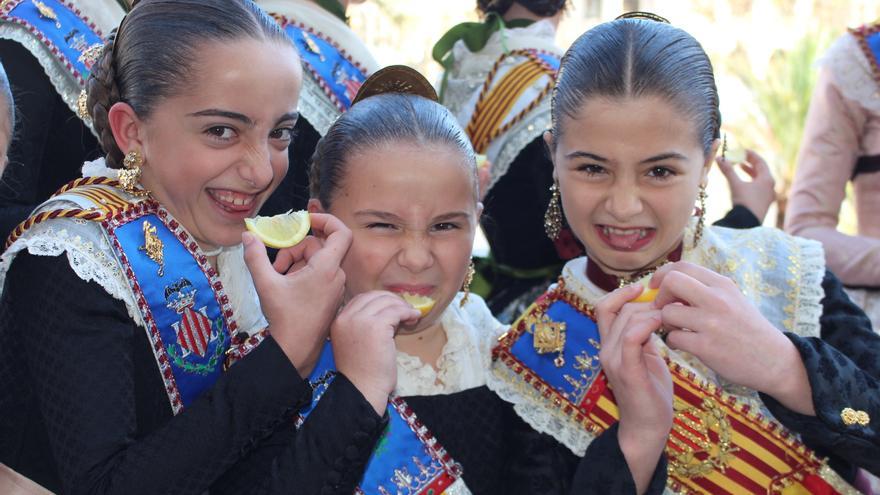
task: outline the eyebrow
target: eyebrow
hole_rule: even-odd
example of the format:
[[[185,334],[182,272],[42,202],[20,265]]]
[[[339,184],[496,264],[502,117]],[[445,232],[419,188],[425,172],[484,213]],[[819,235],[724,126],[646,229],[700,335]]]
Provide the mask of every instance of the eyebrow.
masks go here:
[[[208,109],[188,114],[191,117],[221,117],[239,121],[248,126],[252,127],[254,123],[250,118],[243,114],[235,112],[219,109]],[[297,120],[299,116],[299,112],[288,112],[283,115],[276,121],[275,125],[290,120]]]
[[[376,210],[362,210],[354,213],[354,216],[359,217],[375,217],[389,221],[402,221],[402,219],[396,215],[392,213]],[[466,212],[460,211],[455,211],[453,212],[445,213],[437,216],[432,219],[433,222],[441,222],[455,219],[468,218],[469,216]]]
[[[640,164],[645,164],[654,163],[667,160],[687,160],[687,157],[677,152],[668,152],[653,156],[641,161]],[[610,160],[601,156],[585,151],[575,151],[566,155],[566,158],[572,159],[575,158],[585,158],[597,161],[602,163],[606,163]]]

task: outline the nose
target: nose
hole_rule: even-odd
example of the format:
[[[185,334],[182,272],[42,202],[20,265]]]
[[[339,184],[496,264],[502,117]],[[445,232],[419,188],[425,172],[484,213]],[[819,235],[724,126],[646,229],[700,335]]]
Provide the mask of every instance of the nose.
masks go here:
[[[398,254],[398,263],[407,270],[414,273],[418,273],[428,269],[434,264],[434,255],[430,240],[426,236],[413,234],[414,235],[407,235]]]
[[[262,190],[269,186],[273,180],[275,175],[272,163],[272,155],[269,143],[262,143],[249,146],[238,170],[241,177],[249,184],[257,190]]]
[[[615,184],[610,192],[606,201],[606,207],[609,212],[617,221],[624,222],[629,220],[641,212],[643,207],[641,198],[637,187],[632,185]]]

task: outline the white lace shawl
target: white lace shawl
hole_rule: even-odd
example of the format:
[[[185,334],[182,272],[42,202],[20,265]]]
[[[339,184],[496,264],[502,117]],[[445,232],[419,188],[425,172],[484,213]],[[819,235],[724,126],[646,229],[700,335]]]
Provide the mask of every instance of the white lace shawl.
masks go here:
[[[130,317],[142,328],[146,328],[135,298],[114,250],[109,241],[105,232],[99,223],[79,219],[57,218],[36,225],[27,231],[6,250],[0,258],[0,292],[4,284],[6,274],[16,255],[25,249],[30,255],[57,256],[66,253],[69,264],[78,277],[87,282],[96,282],[112,297],[125,303]],[[232,306],[239,329],[253,334],[268,325],[260,309],[259,302],[250,274],[244,262],[242,245],[226,247],[218,257],[217,263],[221,281]],[[115,179],[118,171],[104,167],[104,158],[85,164],[83,168],[84,176],[108,176]],[[56,201],[50,201],[37,209],[51,209],[76,206]]]
[[[683,260],[704,266],[733,279],[744,293],[777,329],[808,337],[820,336],[819,319],[822,313],[821,299],[825,296],[821,284],[825,273],[824,254],[820,243],[788,235],[777,229],[759,228],[738,230],[712,226],[706,228],[698,246],[693,249],[693,222],[685,232]],[[514,404],[515,411],[536,430],[553,436],[576,454],[582,456],[594,437],[581,426],[542,399],[531,387],[520,386],[521,378],[501,362],[495,362],[487,385],[501,397]],[[662,340],[654,335],[655,342],[663,353],[695,372],[698,376],[715,384],[773,418],[759,398],[756,391],[728,383],[690,354],[670,349]],[[562,276],[566,289],[591,304],[596,302],[607,293],[595,285],[586,276],[587,258],[581,257],[566,263]]]
[[[555,28],[549,20],[542,20],[525,27],[500,30],[491,35],[485,47],[476,53],[470,51],[462,41],[458,41],[453,48],[454,65],[447,76],[442,103],[449,108],[462,126],[466,126],[471,118],[483,85],[493,64],[507,51],[522,49],[538,49],[562,56],[563,51],[555,45]],[[547,94],[539,105],[509,130],[492,141],[485,153],[492,164],[490,180],[487,191],[506,174],[511,163],[524,147],[550,127],[550,98]],[[546,81],[541,79],[527,91],[510,113],[514,115],[538,95]]]
[[[507,328],[493,317],[484,300],[472,293],[463,308],[459,303],[463,294],[459,293],[441,315],[441,324],[447,336],[447,340],[437,364],[437,369],[415,357],[400,351],[397,354],[398,381],[395,393],[400,396],[449,394],[485,385],[491,362],[491,350],[497,338]]]
[[[816,62],[819,66],[828,68],[835,84],[843,96],[858,103],[867,110],[874,113],[880,113],[880,86],[873,74],[873,62],[868,59],[860,47],[856,38],[852,34],[847,33],[836,40],[823,56]]]

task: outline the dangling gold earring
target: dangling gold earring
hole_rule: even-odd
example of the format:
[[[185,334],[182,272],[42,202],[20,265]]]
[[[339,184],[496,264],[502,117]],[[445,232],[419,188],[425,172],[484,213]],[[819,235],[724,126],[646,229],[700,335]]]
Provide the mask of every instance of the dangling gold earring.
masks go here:
[[[462,287],[463,296],[460,300],[460,307],[463,307],[467,302],[469,297],[470,291],[470,286],[473,280],[475,273],[475,266],[473,260],[470,260]]]
[[[722,143],[721,156],[723,160],[726,160],[726,153],[728,149],[728,146],[726,137],[726,133],[725,132],[722,139]]]
[[[144,197],[150,194],[146,189],[139,189],[138,187],[141,175],[141,166],[144,162],[142,154],[138,150],[134,150],[127,153],[123,162],[123,169],[119,170],[118,175],[118,179],[123,190],[130,194],[139,197]]]
[[[550,186],[551,196],[544,218],[544,226],[546,234],[553,241],[557,240],[560,234],[562,227],[562,218],[561,203],[559,189],[557,182],[554,179],[554,183]]]
[[[702,237],[705,224],[705,217],[707,193],[704,185],[700,185],[698,196],[699,207],[698,208],[698,219],[694,235],[693,245],[694,249],[698,244]]]

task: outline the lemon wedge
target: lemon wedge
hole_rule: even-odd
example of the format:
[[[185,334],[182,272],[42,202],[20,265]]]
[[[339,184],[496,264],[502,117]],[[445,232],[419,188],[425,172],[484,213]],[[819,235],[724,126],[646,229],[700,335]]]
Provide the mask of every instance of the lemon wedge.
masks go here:
[[[305,238],[310,229],[310,221],[309,212],[302,210],[268,217],[259,216],[245,219],[245,227],[254,234],[267,246],[278,249],[294,246]]]
[[[428,314],[434,306],[436,301],[430,297],[409,293],[402,293],[401,296],[404,300],[420,312],[422,317]]]
[[[649,276],[640,280],[640,282],[644,288],[641,294],[637,297],[630,302],[652,302],[656,297],[659,289],[650,288],[649,285],[651,276]]]

